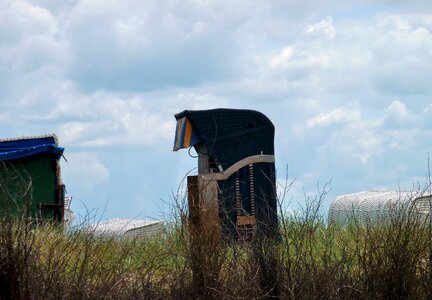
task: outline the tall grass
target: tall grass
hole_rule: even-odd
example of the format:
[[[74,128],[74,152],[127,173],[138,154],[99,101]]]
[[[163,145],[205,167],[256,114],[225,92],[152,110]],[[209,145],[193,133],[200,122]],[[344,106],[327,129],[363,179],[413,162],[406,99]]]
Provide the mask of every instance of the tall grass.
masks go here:
[[[0,299],[234,299],[260,299],[271,298],[294,299],[430,299],[430,291],[432,274],[429,256],[431,252],[431,235],[429,223],[404,213],[393,215],[389,222],[375,223],[370,222],[362,223],[354,221],[347,227],[327,225],[321,213],[321,204],[326,192],[322,192],[299,213],[287,216],[282,213],[280,220],[280,238],[275,240],[258,238],[248,241],[233,242],[221,239],[216,241],[205,234],[192,234],[187,222],[188,216],[184,196],[177,198],[175,212],[162,235],[148,239],[122,239],[111,237],[98,237],[79,226],[66,231],[54,223],[36,227],[24,218],[6,217],[0,224]]]

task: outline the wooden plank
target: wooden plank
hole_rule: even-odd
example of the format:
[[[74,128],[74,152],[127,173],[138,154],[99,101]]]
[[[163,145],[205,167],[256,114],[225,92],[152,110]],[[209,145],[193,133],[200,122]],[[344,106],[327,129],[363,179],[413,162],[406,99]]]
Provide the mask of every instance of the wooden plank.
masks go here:
[[[207,181],[204,176],[200,175],[198,180],[199,182],[200,206],[200,216],[202,219],[202,223],[203,229],[208,235],[212,235],[217,240],[220,233],[219,209],[218,198],[218,188],[217,181],[213,180]]]
[[[255,216],[238,216],[237,219],[237,226],[254,225],[256,224],[256,220]]]

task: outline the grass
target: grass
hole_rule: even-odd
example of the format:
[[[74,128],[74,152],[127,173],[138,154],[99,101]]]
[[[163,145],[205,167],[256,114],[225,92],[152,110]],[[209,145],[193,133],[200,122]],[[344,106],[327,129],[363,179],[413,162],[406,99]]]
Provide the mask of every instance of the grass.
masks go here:
[[[233,243],[222,241],[216,247],[204,239],[193,241],[200,244],[199,250],[193,245],[185,224],[175,223],[163,235],[149,239],[130,239],[102,238],[83,232],[77,228],[66,233],[52,224],[39,227],[12,219],[2,222],[0,226],[0,294],[2,299],[126,299],[130,298],[167,299],[214,298],[246,299],[279,297],[290,299],[429,299],[431,277],[429,227],[412,219],[398,219],[386,224],[356,224],[343,228],[327,226],[318,214],[315,219],[285,218],[281,223],[281,237],[279,241],[257,239],[250,242]],[[197,262],[200,272],[197,279],[193,271],[197,269]]]
[[[376,223],[359,223],[354,220],[349,226],[341,227],[326,224],[320,210],[324,192],[299,213],[288,216],[281,214],[278,240],[259,238],[250,241],[232,242],[221,240],[217,242],[205,235],[195,234],[190,235],[184,201],[178,201],[175,211],[163,234],[149,239],[121,239],[110,237],[98,237],[77,227],[65,231],[54,223],[36,227],[22,218],[5,218],[0,224],[0,299],[9,299],[266,299],[271,298],[294,299],[431,299],[432,268],[431,263],[431,231],[428,223],[404,214],[396,214],[386,222]]]

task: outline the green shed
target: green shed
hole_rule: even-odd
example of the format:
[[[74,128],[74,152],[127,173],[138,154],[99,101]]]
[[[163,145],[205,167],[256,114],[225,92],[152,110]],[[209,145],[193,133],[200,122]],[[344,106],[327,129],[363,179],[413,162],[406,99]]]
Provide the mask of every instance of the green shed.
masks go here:
[[[65,187],[62,181],[59,159],[62,157],[64,149],[58,145],[58,137],[54,134],[47,135],[9,138],[0,139],[0,218],[4,218],[8,216],[23,216],[28,219],[40,222],[53,221],[61,222],[64,220],[65,192]]]

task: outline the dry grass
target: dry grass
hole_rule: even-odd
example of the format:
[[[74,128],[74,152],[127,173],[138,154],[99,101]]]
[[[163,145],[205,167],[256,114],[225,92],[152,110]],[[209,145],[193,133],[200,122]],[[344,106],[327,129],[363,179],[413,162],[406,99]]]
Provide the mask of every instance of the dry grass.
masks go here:
[[[395,214],[390,222],[360,224],[353,222],[350,226],[342,228],[326,225],[320,213],[321,202],[326,193],[321,193],[296,216],[280,216],[280,237],[276,240],[257,238],[249,242],[235,242],[222,240],[217,244],[205,235],[189,235],[184,197],[177,198],[175,211],[163,234],[153,239],[131,239],[101,238],[81,230],[82,225],[66,231],[53,224],[36,227],[23,218],[7,217],[0,224],[0,299],[256,299],[271,298],[294,299],[431,299],[430,289],[432,278],[430,259],[431,247],[431,234],[429,225],[405,214]]]

